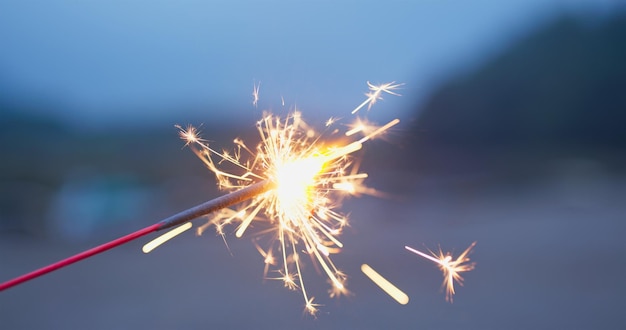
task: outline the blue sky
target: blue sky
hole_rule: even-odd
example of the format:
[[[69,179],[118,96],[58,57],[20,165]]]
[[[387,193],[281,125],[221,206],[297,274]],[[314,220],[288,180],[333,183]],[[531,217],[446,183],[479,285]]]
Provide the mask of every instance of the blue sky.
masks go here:
[[[33,97],[63,104],[66,111],[58,114],[82,125],[122,121],[153,120],[157,118],[176,118],[176,111],[192,107],[201,108],[208,118],[234,118],[243,115],[254,118],[251,93],[254,81],[261,81],[261,99],[258,108],[281,108],[281,96],[289,106],[296,105],[306,113],[324,116],[347,112],[363,99],[367,81],[378,82],[398,81],[406,83],[400,99],[385,98],[385,111],[401,114],[424,98],[447,76],[472,67],[537,25],[562,12],[603,14],[617,7],[613,1],[562,1],[528,0],[492,1],[242,1],[33,1],[2,1],[0,7],[0,96],[27,100]]]

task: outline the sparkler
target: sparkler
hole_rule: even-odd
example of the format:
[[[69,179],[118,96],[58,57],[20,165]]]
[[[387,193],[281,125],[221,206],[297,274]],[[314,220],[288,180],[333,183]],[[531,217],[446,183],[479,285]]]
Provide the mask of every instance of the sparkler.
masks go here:
[[[247,229],[257,224],[267,227],[258,234],[269,234],[269,248],[263,249],[257,243],[257,248],[265,260],[265,277],[273,267],[286,288],[299,289],[305,302],[305,310],[315,316],[319,304],[313,303],[314,299],[306,290],[304,284],[302,255],[308,255],[316,266],[320,267],[331,283],[330,297],[347,294],[345,274],[337,268],[331,259],[331,254],[338,253],[343,246],[338,237],[348,222],[348,218],[337,210],[344,196],[366,194],[377,195],[377,191],[362,184],[368,174],[360,172],[351,154],[361,149],[365,142],[381,135],[400,121],[395,119],[382,126],[376,126],[358,119],[345,134],[339,136],[339,130],[332,130],[330,134],[334,137],[332,143],[305,123],[299,111],[295,111],[284,119],[267,113],[256,125],[262,142],[255,148],[250,148],[240,139],[234,140],[236,150],[219,152],[211,148],[207,142],[199,137],[198,130],[192,126],[184,128],[177,126],[181,137],[216,176],[219,187],[230,193],[181,212],[158,223],[1,284],[1,291],[133,240],[153,232],[185,224],[157,241],[144,246],[144,252],[148,252],[168,239],[190,228],[186,223],[201,216],[215,212],[213,218],[206,224],[197,229],[200,234],[209,225],[214,225],[218,234],[224,236],[223,227],[228,224],[237,223],[236,237],[242,237]],[[352,111],[353,114],[366,105],[370,108],[384,93],[398,95],[393,91],[402,84],[389,83],[377,86],[368,82],[370,92],[366,94],[367,99]],[[255,83],[252,102],[257,105],[259,85]],[[328,131],[336,120],[331,118],[326,124]],[[243,204],[237,209],[228,208],[236,204]]]
[[[446,301],[452,302],[454,293],[455,295],[454,282],[456,282],[462,286],[464,278],[459,274],[473,270],[475,266],[475,263],[468,263],[470,260],[468,255],[472,249],[476,244],[476,242],[474,242],[454,260],[449,252],[444,253],[441,248],[436,252],[430,251],[430,255],[405,245],[405,249],[436,263],[441,271],[443,272],[444,280],[441,287],[446,289]]]

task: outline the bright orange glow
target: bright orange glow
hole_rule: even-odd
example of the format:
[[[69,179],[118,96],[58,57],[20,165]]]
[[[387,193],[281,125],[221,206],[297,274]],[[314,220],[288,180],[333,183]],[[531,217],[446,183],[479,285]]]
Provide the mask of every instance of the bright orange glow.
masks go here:
[[[296,205],[309,204],[310,200],[314,197],[312,191],[316,185],[315,178],[322,171],[324,164],[324,160],[319,157],[309,157],[311,158],[299,159],[276,167],[275,179],[277,183],[276,194],[278,206],[287,218],[291,218],[300,216]]]

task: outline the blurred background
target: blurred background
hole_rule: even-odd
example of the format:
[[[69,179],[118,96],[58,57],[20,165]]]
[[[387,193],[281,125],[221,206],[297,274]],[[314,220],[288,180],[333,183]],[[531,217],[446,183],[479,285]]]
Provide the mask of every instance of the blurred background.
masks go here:
[[[626,6],[620,1],[347,1],[343,2],[231,1],[0,1],[0,283],[152,223],[218,195],[213,176],[177,136],[176,124],[202,125],[203,138],[228,149],[236,136],[254,140],[254,125],[265,109],[284,115],[296,105],[310,123],[321,124],[330,116],[348,118],[351,110],[365,99],[366,83],[403,82],[401,97],[387,96],[367,114],[379,123],[398,117],[402,123],[383,141],[372,141],[365,150],[362,169],[370,174],[367,184],[392,195],[384,200],[368,197],[348,200],[341,209],[350,214],[351,226],[341,238],[346,247],[334,260],[348,275],[352,296],[335,300],[327,297],[327,282],[308,265],[308,289],[323,306],[317,320],[305,315],[300,295],[262,277],[263,261],[250,240],[227,235],[230,252],[220,237],[210,232],[199,238],[188,232],[146,256],[139,250],[148,237],[0,293],[0,329],[159,329],[250,328],[357,329],[408,328],[433,329],[626,329],[623,301],[626,266]],[[467,274],[453,304],[446,303],[440,289],[441,275],[435,265],[405,251],[403,245],[460,252],[475,241],[476,270]],[[361,263],[367,263],[411,296],[409,305],[399,306],[359,272]],[[260,83],[259,106],[252,106],[252,85]]]

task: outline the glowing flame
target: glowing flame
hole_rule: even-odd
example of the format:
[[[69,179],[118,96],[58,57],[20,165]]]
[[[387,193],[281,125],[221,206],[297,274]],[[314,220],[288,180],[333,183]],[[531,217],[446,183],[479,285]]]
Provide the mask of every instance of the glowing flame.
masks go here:
[[[309,205],[314,195],[312,191],[315,187],[315,177],[322,171],[324,164],[323,158],[317,157],[309,157],[311,158],[302,159],[277,166],[276,171],[274,174],[274,179],[277,183],[276,193],[277,201],[277,206],[284,217],[292,219],[301,216],[297,208],[300,205]]]

